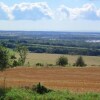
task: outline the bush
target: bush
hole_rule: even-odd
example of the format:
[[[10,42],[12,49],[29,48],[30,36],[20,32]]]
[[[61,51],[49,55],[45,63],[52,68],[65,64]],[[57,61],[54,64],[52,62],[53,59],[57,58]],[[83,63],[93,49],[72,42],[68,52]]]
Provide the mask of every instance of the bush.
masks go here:
[[[32,91],[30,90],[28,90],[20,88],[13,88],[9,90],[6,94],[4,99],[2,100],[34,100],[33,96],[32,95]]]
[[[41,63],[36,63],[36,66],[45,66]]]
[[[14,60],[13,65],[13,67],[19,66],[19,65],[18,61]]]
[[[81,67],[86,66],[86,65],[81,55],[80,57],[78,57],[74,65],[75,66],[80,66]]]
[[[50,92],[51,90],[46,88],[45,86],[41,85],[40,81],[35,87],[33,86],[32,90],[35,91],[40,94],[44,94]]]
[[[12,67],[21,66],[22,64],[22,62],[19,58],[18,60],[14,60],[12,66]]]
[[[47,66],[55,66],[52,64],[47,64]]]
[[[56,64],[60,66],[64,66],[68,64],[68,60],[67,57],[62,56],[60,57],[59,57],[56,63]]]
[[[17,59],[15,55],[11,55],[11,59]]]
[[[5,89],[0,87],[0,100],[3,100],[4,96],[5,98],[6,90]]]

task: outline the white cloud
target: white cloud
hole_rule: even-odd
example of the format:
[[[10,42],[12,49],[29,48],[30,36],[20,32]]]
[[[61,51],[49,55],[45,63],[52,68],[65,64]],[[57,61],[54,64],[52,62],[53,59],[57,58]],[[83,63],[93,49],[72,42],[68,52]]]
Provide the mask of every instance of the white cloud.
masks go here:
[[[100,18],[100,8],[97,12],[97,16],[99,16]]]
[[[63,5],[59,7],[60,8],[54,10],[54,11],[50,8],[46,2],[39,2],[35,3],[23,3],[15,4],[10,7],[4,4],[5,3],[0,3],[0,20],[35,20],[48,19],[52,19],[54,18],[56,20],[62,19],[64,20],[70,18],[68,19],[75,20],[79,19],[92,20],[100,20],[100,8],[96,8],[94,4],[86,4],[79,8],[73,8]]]
[[[0,3],[0,21],[1,19],[4,20],[12,19],[13,17],[11,13],[11,11],[8,6],[3,3]]]
[[[1,1],[0,4],[0,20],[9,20],[9,19],[13,20],[11,19],[16,20],[39,20],[43,18],[52,19],[53,18],[53,14],[52,11],[47,4],[48,3],[43,2],[33,3],[24,3],[16,4],[11,7],[9,7],[3,3]]]
[[[47,4],[48,3],[41,2],[39,3],[24,3],[16,4],[11,8],[14,18],[14,19],[19,20],[39,20],[43,18],[52,19],[53,18],[53,14],[52,11]]]
[[[96,8],[93,4],[86,4],[84,5],[80,8],[70,8],[64,5],[59,8],[59,12],[61,13],[61,17],[63,17],[64,14],[65,16],[65,18],[74,19],[81,19],[94,20],[100,20],[100,10]]]

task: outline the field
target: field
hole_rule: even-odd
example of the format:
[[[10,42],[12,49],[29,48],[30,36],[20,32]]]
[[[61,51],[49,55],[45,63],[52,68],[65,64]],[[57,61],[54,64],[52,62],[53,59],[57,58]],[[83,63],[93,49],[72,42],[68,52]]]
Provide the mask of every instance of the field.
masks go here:
[[[4,77],[6,74],[5,82],[5,86],[8,87],[16,87],[31,86],[37,84],[38,82],[42,82],[41,83],[49,88],[57,90],[66,90],[68,89],[72,91],[79,92],[100,92],[100,68],[98,67],[94,67],[78,68],[39,68],[23,67],[17,67],[19,68],[8,69],[4,72],[0,72],[0,85],[3,86],[4,84]]]
[[[36,63],[41,63],[45,65],[50,64],[51,64],[55,65],[56,63],[57,58],[61,56],[62,56],[62,54],[53,54],[39,53],[28,53],[26,62],[26,66],[28,61],[29,62],[31,66],[35,66]],[[100,66],[100,57],[98,56],[83,56],[84,59],[86,64],[89,66]],[[71,65],[73,65],[73,62],[74,64],[78,56],[76,55],[63,55],[65,56],[68,58],[70,66]]]

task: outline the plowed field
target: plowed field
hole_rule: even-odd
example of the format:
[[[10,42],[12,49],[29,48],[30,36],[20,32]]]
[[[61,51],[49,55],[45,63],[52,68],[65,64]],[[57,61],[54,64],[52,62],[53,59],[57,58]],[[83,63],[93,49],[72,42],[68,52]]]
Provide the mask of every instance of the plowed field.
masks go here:
[[[5,82],[5,86],[8,87],[13,87],[17,86],[18,87],[27,86],[31,86],[37,84],[38,82],[42,82],[41,83],[49,88],[54,89],[62,89],[66,90],[67,89],[78,92],[83,92],[87,91],[89,92],[91,91],[96,92],[100,92],[100,69],[99,67],[95,67],[79,68],[31,68],[21,67],[17,67],[19,68],[8,69],[4,72],[0,72],[0,85],[3,86],[4,84],[4,76],[6,76]]]

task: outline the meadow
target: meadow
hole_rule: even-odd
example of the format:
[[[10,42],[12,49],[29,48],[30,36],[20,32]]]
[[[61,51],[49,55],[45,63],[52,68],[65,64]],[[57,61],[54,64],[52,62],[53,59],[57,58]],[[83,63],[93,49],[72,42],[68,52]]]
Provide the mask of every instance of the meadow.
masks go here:
[[[44,94],[42,94],[42,95],[35,92],[31,90],[22,89],[18,89],[14,88],[10,90],[5,93],[4,96],[0,97],[1,99],[0,100],[99,100],[100,98],[100,93],[75,93],[67,91],[55,91]]]
[[[74,65],[72,64],[75,63],[76,59],[77,61],[78,55],[74,55],[60,54],[54,54],[40,53],[28,53],[26,61],[26,66],[29,61],[30,65],[31,66],[35,66],[36,63],[40,63],[44,64],[45,67],[46,65],[51,64],[56,65],[56,62],[59,57],[63,55],[67,57],[69,62],[69,66],[70,66]],[[83,56],[83,58],[88,67],[95,66],[96,67],[100,66],[100,56]]]

